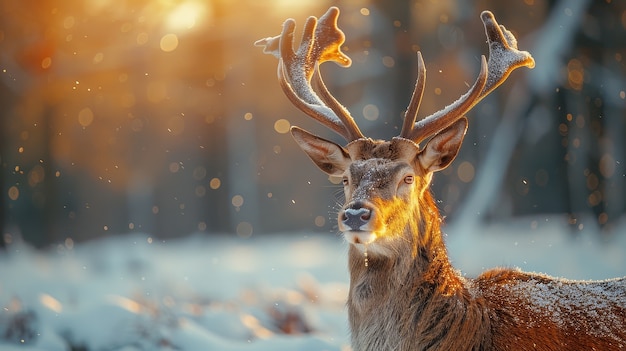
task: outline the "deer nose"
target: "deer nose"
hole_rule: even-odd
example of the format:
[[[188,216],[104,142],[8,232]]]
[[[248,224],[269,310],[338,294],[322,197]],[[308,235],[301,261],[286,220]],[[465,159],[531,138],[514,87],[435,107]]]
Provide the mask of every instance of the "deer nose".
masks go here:
[[[362,226],[366,225],[370,221],[372,211],[365,207],[357,206],[359,207],[350,207],[344,210],[342,217],[342,223],[353,231],[361,231]]]

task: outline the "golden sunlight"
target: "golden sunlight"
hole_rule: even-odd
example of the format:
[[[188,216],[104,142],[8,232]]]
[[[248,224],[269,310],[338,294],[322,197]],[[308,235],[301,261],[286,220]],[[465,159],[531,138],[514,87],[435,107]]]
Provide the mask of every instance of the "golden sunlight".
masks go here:
[[[167,17],[166,21],[168,29],[176,31],[192,29],[196,25],[198,20],[206,15],[206,13],[209,9],[203,3],[196,1],[189,1],[181,4],[174,8],[174,9]]]

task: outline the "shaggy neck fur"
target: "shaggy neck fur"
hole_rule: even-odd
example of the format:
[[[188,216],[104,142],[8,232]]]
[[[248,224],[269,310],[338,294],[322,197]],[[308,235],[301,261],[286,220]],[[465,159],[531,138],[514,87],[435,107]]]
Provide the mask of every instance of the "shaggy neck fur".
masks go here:
[[[351,245],[349,252],[350,290],[348,305],[354,351],[377,350],[416,350],[425,349],[468,350],[481,347],[487,341],[484,336],[489,322],[483,307],[475,301],[471,300],[465,280],[453,269],[449,261],[440,230],[440,218],[431,195],[426,193],[402,226],[400,235],[381,244],[398,253],[391,256],[369,254],[366,267],[362,251]],[[455,328],[463,328],[463,338],[456,337]],[[384,204],[394,206],[406,205],[405,201],[397,201],[397,204]],[[419,344],[405,344],[411,340],[416,341],[416,336]],[[478,344],[466,344],[475,339]]]
[[[363,252],[351,244],[349,252],[350,284],[348,306],[353,351],[393,350],[398,351],[443,350],[626,350],[626,278],[594,282],[565,280],[540,274],[500,268],[487,271],[474,280],[466,280],[450,264],[440,231],[440,219],[431,195],[426,193],[420,196],[420,203],[407,211],[405,201],[394,201],[377,205],[397,212],[402,204],[413,220],[391,226],[392,230],[401,229],[400,234],[381,238],[380,243],[385,249],[368,255],[368,266],[364,264]]]

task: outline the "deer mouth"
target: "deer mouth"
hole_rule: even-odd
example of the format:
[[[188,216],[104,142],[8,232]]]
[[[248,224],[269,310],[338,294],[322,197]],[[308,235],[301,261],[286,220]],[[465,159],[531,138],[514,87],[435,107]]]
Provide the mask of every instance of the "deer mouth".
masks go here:
[[[376,233],[369,231],[347,231],[343,233],[345,241],[351,244],[359,246],[360,245],[368,245],[375,241],[376,237]]]
[[[338,226],[340,231],[344,233],[344,238],[348,243],[359,246],[362,245],[368,245],[374,242],[377,236],[375,234],[378,221],[377,211],[373,205],[362,201],[356,201],[348,204],[340,213],[338,220]]]

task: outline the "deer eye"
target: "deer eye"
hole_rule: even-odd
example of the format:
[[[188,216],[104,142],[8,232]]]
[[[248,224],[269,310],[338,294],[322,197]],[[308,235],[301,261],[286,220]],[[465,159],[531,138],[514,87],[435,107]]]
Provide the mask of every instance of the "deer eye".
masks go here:
[[[349,184],[349,179],[347,177],[343,177],[342,182],[344,186],[348,186]]]
[[[407,175],[406,177],[405,175],[404,182],[407,184],[412,184],[414,181],[414,176],[412,175]]]

